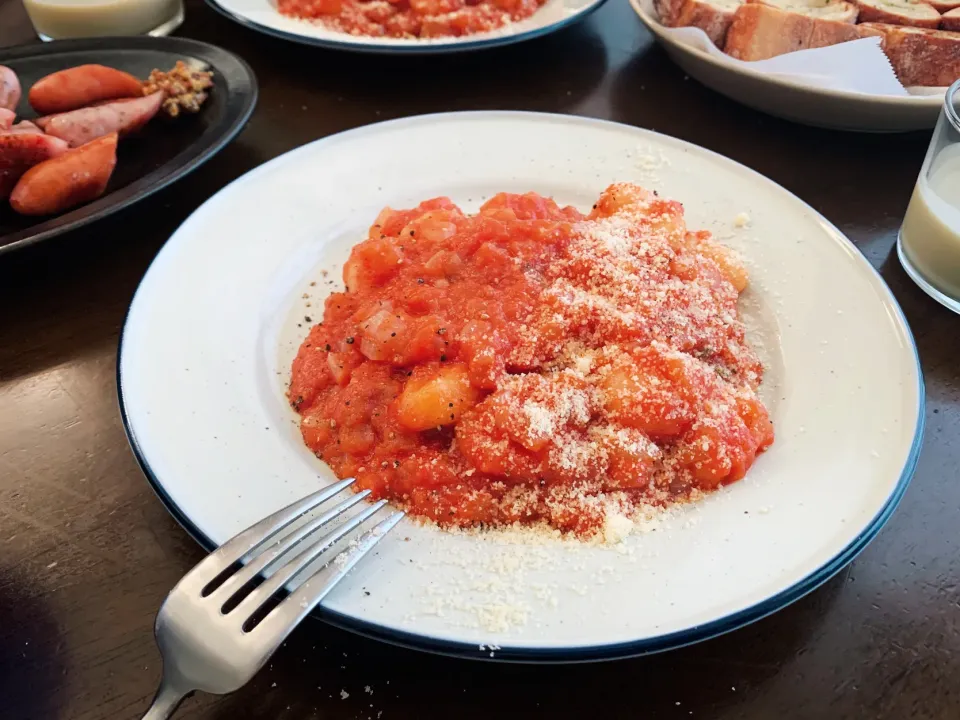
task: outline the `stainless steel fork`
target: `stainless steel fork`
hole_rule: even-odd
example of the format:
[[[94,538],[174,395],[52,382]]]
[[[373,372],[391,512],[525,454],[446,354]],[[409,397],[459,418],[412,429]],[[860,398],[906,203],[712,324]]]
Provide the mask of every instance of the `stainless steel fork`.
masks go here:
[[[352,479],[336,483],[279,511],[237,535],[200,562],[172,590],[159,610],[154,633],[163,659],[163,674],[160,687],[143,720],[159,720],[170,717],[182,700],[196,689],[222,695],[236,690],[249,681],[296,626],[352,568],[405,514],[398,510],[337,553],[332,551],[335,545],[343,545],[358,532],[358,528],[386,505],[386,501],[375,502],[337,525],[334,521],[369,496],[368,490],[353,494],[317,518],[311,519],[281,537],[282,531],[353,484]],[[307,569],[326,559],[322,568],[307,576]],[[330,530],[317,540],[311,536],[322,529]],[[290,585],[295,587],[287,597],[280,598]],[[287,553],[300,545],[299,551],[291,557]]]

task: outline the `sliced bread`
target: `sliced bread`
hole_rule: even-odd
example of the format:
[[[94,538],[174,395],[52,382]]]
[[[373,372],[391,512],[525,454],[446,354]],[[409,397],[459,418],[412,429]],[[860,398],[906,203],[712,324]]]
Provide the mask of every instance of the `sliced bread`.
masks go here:
[[[939,12],[944,13],[950,10],[960,7],[960,0],[924,0]]]
[[[960,31],[960,8],[948,10],[942,14],[940,28],[946,31]]]
[[[960,33],[887,24],[867,23],[866,28],[883,34],[883,48],[902,84],[906,86],[948,86],[960,77]]]
[[[677,27],[677,19],[680,13],[684,0],[654,0],[654,7],[659,17],[661,23],[669,27]]]
[[[848,23],[810,17],[796,13],[783,11],[767,5],[752,3],[743,5],[737,9],[727,34],[724,51],[735,58],[750,61],[757,61],[800,50],[827,46],[861,38],[881,34],[879,31]]]
[[[684,0],[676,19],[676,26],[685,27],[697,27],[703,30],[714,44],[719,48],[723,48],[727,32],[734,15],[735,10],[742,5],[743,0]]]
[[[748,3],[758,3],[768,5],[784,11],[791,12],[822,19],[848,23],[856,23],[858,15],[858,7],[852,3],[841,0],[747,0]]]
[[[859,8],[859,22],[869,22],[910,26],[934,29],[938,27],[940,22],[940,13],[928,3],[914,0],[854,0]]]

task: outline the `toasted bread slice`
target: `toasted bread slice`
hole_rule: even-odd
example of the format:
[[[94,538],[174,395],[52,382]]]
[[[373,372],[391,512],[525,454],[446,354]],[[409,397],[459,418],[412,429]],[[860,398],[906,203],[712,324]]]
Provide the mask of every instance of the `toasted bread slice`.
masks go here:
[[[960,7],[960,0],[924,0],[940,13],[944,13],[950,10]]]
[[[849,23],[856,23],[859,10],[853,3],[842,0],[747,0],[748,3],[756,3],[768,5],[786,11],[826,20]]]
[[[947,31],[960,31],[960,8],[945,11],[941,17],[940,29]]]
[[[868,23],[865,27],[883,33],[883,48],[902,84],[906,86],[947,86],[960,77],[960,33],[888,24]]]
[[[870,22],[920,27],[934,29],[938,27],[940,22],[940,13],[929,4],[915,0],[854,0],[859,8],[859,22]]]
[[[750,61],[757,61],[800,50],[822,47],[880,34],[878,30],[864,29],[859,25],[810,17],[796,13],[786,12],[767,5],[751,3],[738,8],[727,34],[724,51],[735,58]]]
[[[742,5],[743,0],[684,0],[676,20],[676,26],[686,27],[690,26],[701,28],[718,48],[723,48],[727,32],[734,15],[735,10]]]
[[[654,0],[654,7],[660,19],[661,23],[669,27],[676,27],[680,12],[685,0]]]

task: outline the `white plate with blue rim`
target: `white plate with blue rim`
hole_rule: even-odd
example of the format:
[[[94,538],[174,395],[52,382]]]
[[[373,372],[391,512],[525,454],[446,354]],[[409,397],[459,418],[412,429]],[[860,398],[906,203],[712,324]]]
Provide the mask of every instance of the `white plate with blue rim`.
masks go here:
[[[605,0],[549,0],[531,16],[492,31],[456,37],[418,38],[397,38],[354,35],[332,29],[312,20],[289,17],[279,13],[274,0],[206,0],[210,6],[233,20],[254,30],[288,40],[329,48],[374,53],[418,55],[469,51],[511,44],[545,35],[565,27],[582,19],[601,6]]]
[[[535,191],[586,210],[609,183],[633,181],[683,202],[689,227],[708,229],[744,256],[752,282],[740,301],[749,336],[767,366],[762,395],[777,429],[777,440],[740,482],[640,527],[620,542],[606,547],[504,534],[458,535],[405,520],[321,603],[318,617],[341,627],[411,647],[472,657],[541,662],[622,657],[669,649],[724,633],[774,612],[821,585],[855,557],[884,525],[907,488],[920,449],[924,398],[921,372],[911,332],[891,292],[856,248],[827,220],[784,188],[736,162],[685,142],[634,127],[579,117],[506,112],[429,115],[367,126],[304,145],[244,175],[203,204],[174,234],[151,265],[133,299],[120,341],[119,386],[125,427],[145,474],[171,512],[200,543],[211,549],[261,517],[334,480],[331,471],[304,447],[285,393],[290,361],[305,333],[303,314],[317,314],[348,253],[383,206],[409,207],[426,198],[444,194],[471,211],[496,191]]]

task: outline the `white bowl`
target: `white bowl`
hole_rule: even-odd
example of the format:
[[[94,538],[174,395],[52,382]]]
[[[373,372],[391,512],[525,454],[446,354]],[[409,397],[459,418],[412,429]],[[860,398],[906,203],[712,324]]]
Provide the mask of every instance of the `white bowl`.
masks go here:
[[[753,341],[768,366],[762,392],[776,427],[777,439],[743,480],[678,513],[656,530],[631,536],[615,548],[584,547],[581,543],[518,545],[495,535],[470,538],[405,521],[322,603],[321,618],[387,640],[440,651],[501,659],[566,660],[630,655],[676,647],[729,630],[785,606],[826,580],[862,549],[886,521],[907,486],[919,450],[923,399],[922,381],[912,336],[896,303],[875,270],[838,230],[788,191],[742,165],[691,144],[633,127],[578,117],[517,113],[452,113],[369,125],[306,145],[247,173],[200,206],[159,252],[136,293],[123,331],[119,368],[120,393],[128,434],[146,473],[171,511],[207,548],[222,542],[255,520],[334,479],[329,470],[306,449],[284,394],[292,357],[305,333],[341,263],[383,206],[404,207],[444,193],[471,210],[496,191],[535,191],[587,209],[611,181],[635,181],[685,203],[689,227],[710,229],[745,256],[753,278],[741,304]],[[751,219],[746,228],[735,226],[741,212]]]
[[[630,4],[643,23],[655,36],[669,56],[688,74],[708,87],[738,102],[765,113],[804,124],[831,129],[873,132],[897,132],[932,129],[936,123],[943,100],[943,92],[904,97],[869,94],[809,86],[788,78],[778,77],[718,59],[701,50],[679,42],[668,34],[659,20],[651,0],[630,0]]]

